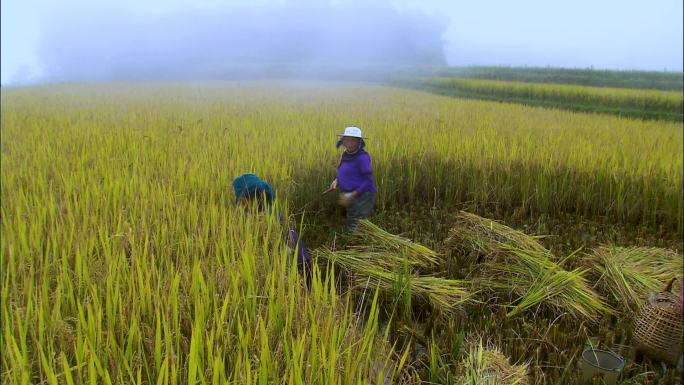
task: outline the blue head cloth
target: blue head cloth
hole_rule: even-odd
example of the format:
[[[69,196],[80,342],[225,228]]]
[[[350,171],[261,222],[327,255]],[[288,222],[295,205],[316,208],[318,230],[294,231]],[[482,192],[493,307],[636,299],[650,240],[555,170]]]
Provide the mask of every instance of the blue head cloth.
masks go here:
[[[244,174],[235,178],[232,183],[234,193],[236,197],[236,201],[241,198],[256,199],[261,202],[262,197],[265,197],[267,205],[273,201],[274,197],[273,189],[269,184],[262,180],[254,174]]]

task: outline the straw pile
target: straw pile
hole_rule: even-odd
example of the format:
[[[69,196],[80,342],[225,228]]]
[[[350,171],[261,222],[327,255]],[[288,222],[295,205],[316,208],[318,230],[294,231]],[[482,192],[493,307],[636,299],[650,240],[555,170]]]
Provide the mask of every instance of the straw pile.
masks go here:
[[[395,267],[397,263],[407,263],[414,267],[434,267],[438,265],[440,261],[438,254],[434,251],[420,244],[414,242],[408,239],[388,232],[368,220],[364,219],[359,221],[352,234],[352,238],[356,240],[357,245],[351,248],[360,252],[372,252],[377,251],[384,254],[392,259],[391,265]]]
[[[528,369],[528,364],[515,365],[511,365],[501,351],[495,347],[489,347],[485,348],[481,339],[476,343],[471,345],[468,355],[459,363],[458,368],[459,377],[455,383],[460,384],[497,385],[525,385],[529,383],[527,375]]]
[[[501,252],[503,248],[514,247],[533,253],[543,254],[552,257],[551,253],[536,240],[543,236],[531,236],[489,219],[478,216],[461,210],[456,216],[457,225],[452,228],[446,241],[460,255],[466,258],[461,261],[470,264],[492,257]]]
[[[407,295],[414,295],[429,302],[435,310],[445,314],[450,314],[460,305],[472,296],[465,288],[470,284],[461,280],[447,279],[433,276],[417,275],[418,268],[437,266],[439,261],[437,253],[424,246],[388,232],[366,220],[362,220],[358,224],[352,237],[356,240],[357,244],[345,250],[332,250],[324,248],[316,250],[317,256],[334,263],[350,273],[350,280],[355,288],[378,287],[384,292]]]
[[[683,256],[669,249],[646,247],[620,247],[609,245],[594,249],[582,262],[589,267],[596,278],[596,289],[610,299],[623,310],[635,312],[651,293],[658,292],[664,287],[667,282],[676,276],[681,276],[683,267]]]
[[[543,305],[558,313],[567,312],[574,317],[594,319],[600,314],[611,311],[600,297],[590,289],[585,278],[586,269],[564,270],[556,261],[552,253],[538,242],[536,237],[530,236],[499,223],[467,212],[460,212],[457,216],[457,224],[451,231],[446,243],[465,256],[461,262],[479,263],[472,267],[471,273],[484,289],[506,295],[513,295],[510,299],[513,309],[509,311],[508,316],[513,316],[535,307]]]

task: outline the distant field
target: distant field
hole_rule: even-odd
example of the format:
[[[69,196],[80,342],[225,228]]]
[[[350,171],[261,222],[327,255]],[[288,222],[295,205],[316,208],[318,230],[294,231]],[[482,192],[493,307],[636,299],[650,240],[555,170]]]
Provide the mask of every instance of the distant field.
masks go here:
[[[483,99],[519,103],[537,106],[587,112],[605,113],[630,117],[673,120],[682,121],[683,96],[682,92],[639,89],[593,87],[575,85],[474,79],[466,79],[454,77],[423,78],[407,79],[399,83],[412,87],[448,96]]]
[[[630,337],[616,326],[630,321],[608,316],[596,325],[536,311],[506,319],[506,309],[482,306],[457,313],[459,330],[444,327],[430,336],[429,358],[410,353],[411,345],[394,345],[382,323],[395,313],[390,301],[383,303],[372,286],[360,296],[338,288],[331,277],[316,269],[311,292],[305,290],[282,241],[276,215],[249,215],[235,206],[229,182],[240,173],[255,172],[272,183],[289,223],[302,227],[310,246],[334,244],[341,225],[332,201],[319,195],[333,178],[339,157],[335,136],[352,123],[364,129],[380,195],[373,219],[386,228],[402,229],[437,246],[458,209],[489,213],[495,219],[514,218],[534,230],[552,222],[550,242],[560,238],[563,254],[604,241],[644,242],[658,239],[676,247],[682,228],[683,133],[681,123],[544,109],[515,104],[450,98],[399,88],[340,83],[255,81],[218,83],[61,85],[2,90],[0,259],[2,267],[2,379],[7,384],[49,383],[308,384],[415,383],[444,374],[443,356],[460,360],[462,332],[489,333],[515,362],[530,362],[533,383],[572,383],[579,375],[569,364],[590,338],[579,329],[607,343],[623,343]],[[530,88],[501,82],[467,81],[475,88],[547,94],[576,100],[634,102],[632,92],[546,85]],[[681,107],[681,100],[668,93],[646,92],[644,99]],[[676,384],[676,373],[648,375],[646,383]],[[566,217],[581,218],[582,222],[562,222]]]
[[[493,80],[515,81],[537,83],[569,84],[600,87],[643,89],[654,89],[668,91],[682,91],[684,87],[684,77],[681,72],[649,71],[627,71],[584,69],[533,67],[473,66],[471,67],[450,67],[444,68],[422,69],[416,72],[416,76],[454,77]]]

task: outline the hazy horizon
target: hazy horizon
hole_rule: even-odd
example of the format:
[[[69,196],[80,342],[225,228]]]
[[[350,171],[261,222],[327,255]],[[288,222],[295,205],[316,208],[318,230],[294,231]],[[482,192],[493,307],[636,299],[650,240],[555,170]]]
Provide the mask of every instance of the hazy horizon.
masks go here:
[[[216,2],[162,1],[154,0],[139,4],[125,0],[116,4],[103,2],[96,6],[77,0],[53,4],[35,0],[2,2],[2,85],[38,82],[71,81],[189,79],[213,79],[248,74],[254,76],[271,72],[284,77],[310,76],[324,72],[370,68],[424,66],[479,66],[548,67],[659,71],[682,71],[682,1],[662,1],[658,7],[635,1],[607,1],[597,4],[583,0],[572,4],[553,5],[531,0],[516,3],[496,2],[465,4],[431,0],[420,2],[411,0],[318,2],[307,0],[246,2],[242,1]]]

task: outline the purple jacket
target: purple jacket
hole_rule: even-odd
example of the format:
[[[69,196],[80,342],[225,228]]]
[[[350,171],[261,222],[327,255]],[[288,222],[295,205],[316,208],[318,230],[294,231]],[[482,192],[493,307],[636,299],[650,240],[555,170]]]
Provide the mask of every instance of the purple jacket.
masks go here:
[[[344,153],[337,172],[337,178],[340,191],[345,192],[357,191],[360,195],[366,192],[377,192],[374,182],[370,156],[367,152],[360,150],[357,154],[353,154]]]

